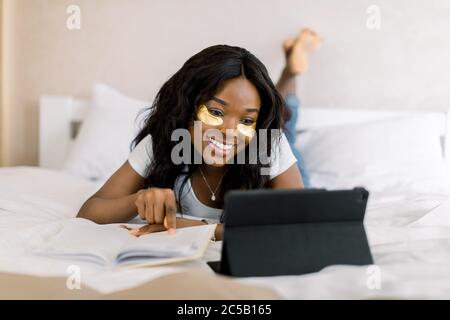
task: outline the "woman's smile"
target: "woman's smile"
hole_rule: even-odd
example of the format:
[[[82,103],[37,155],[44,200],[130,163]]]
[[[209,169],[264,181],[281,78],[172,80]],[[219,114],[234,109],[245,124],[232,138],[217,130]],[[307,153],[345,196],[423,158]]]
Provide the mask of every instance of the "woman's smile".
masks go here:
[[[236,144],[223,143],[219,141],[212,137],[209,137],[207,141],[208,145],[214,150],[215,154],[215,155],[222,156],[228,156],[235,150]]]

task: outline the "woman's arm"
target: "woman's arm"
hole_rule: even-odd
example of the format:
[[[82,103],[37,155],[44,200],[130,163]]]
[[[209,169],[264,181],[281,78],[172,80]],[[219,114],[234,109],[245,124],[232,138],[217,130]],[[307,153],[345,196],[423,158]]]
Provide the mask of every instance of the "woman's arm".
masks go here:
[[[304,187],[301,175],[297,165],[295,163],[285,171],[273,179],[269,183],[269,188],[276,189],[303,189]]]
[[[140,229],[143,229],[135,235],[139,235],[168,229],[170,233],[174,229],[181,227],[185,227],[204,224],[202,221],[176,218],[176,202],[173,190],[164,188],[144,188],[144,180],[130,165],[128,161],[123,164],[99,190],[85,202],[79,211],[78,217],[88,219],[100,224],[127,222],[138,214],[142,219],[147,221],[150,224]]]
[[[144,178],[137,174],[127,161],[107,180],[107,181],[102,187],[83,204],[78,213],[77,217],[89,219],[100,224],[125,222],[130,220],[137,214],[138,210],[135,204],[137,197],[138,191],[144,187]]]

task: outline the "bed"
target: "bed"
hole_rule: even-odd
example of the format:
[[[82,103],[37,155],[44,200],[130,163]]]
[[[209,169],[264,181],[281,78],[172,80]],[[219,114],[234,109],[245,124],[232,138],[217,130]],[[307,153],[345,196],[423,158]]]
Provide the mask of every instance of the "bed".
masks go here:
[[[416,298],[437,299],[450,298],[450,195],[447,183],[450,179],[450,129],[448,112],[436,112],[347,109],[316,107],[304,107],[298,125],[299,146],[311,171],[312,186],[334,188],[349,187],[360,181],[372,191],[366,214],[365,225],[375,263],[371,266],[330,266],[319,272],[307,275],[254,278],[220,278],[220,281],[243,287],[229,287],[228,291],[249,293],[230,297],[252,298],[265,297],[258,289],[269,290],[282,299],[409,299]],[[0,273],[44,277],[59,277],[65,281],[71,262],[36,256],[33,250],[55,232],[63,221],[75,216],[82,203],[104,183],[108,172],[96,180],[85,173],[88,167],[96,176],[101,174],[92,164],[75,167],[69,153],[81,152],[76,140],[80,123],[84,122],[94,104],[99,105],[99,91],[91,101],[69,97],[43,96],[40,103],[40,167],[0,167]],[[213,283],[216,277],[205,263],[211,260],[219,260],[222,242],[212,243],[201,260],[174,265],[117,271],[112,269],[81,263],[82,284],[104,295],[109,295],[166,277],[192,271],[202,274]],[[381,144],[375,139],[381,132],[399,132],[381,140]],[[391,157],[389,150],[406,147],[405,155],[396,152],[397,158]],[[423,137],[432,131],[435,139],[432,143]],[[367,142],[370,146],[366,156],[358,148],[366,147]],[[342,141],[351,141],[335,150],[331,150]],[[381,166],[396,163],[394,170]],[[115,102],[126,97],[110,96]],[[378,160],[381,148],[385,148],[383,157]],[[119,157],[109,170],[124,159]],[[330,171],[334,165],[339,169],[338,173]],[[99,90],[104,92],[111,90],[103,86]],[[193,293],[197,285],[190,283]],[[41,283],[42,293],[47,290]],[[142,102],[133,101],[141,107]]]

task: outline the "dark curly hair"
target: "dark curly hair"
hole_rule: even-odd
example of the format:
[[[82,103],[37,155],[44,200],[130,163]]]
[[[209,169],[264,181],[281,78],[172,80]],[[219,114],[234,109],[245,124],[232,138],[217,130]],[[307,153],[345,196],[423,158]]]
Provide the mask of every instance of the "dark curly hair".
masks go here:
[[[260,96],[261,106],[257,121],[257,136],[259,136],[258,129],[269,129],[268,135],[270,136],[270,129],[283,129],[284,121],[289,118],[289,113],[284,104],[284,100],[273,84],[263,63],[251,53],[243,48],[225,45],[216,45],[207,48],[194,55],[161,87],[151,107],[145,110],[149,114],[145,116],[142,128],[132,143],[132,147],[136,146],[143,138],[150,134],[152,138],[153,160],[147,169],[147,174],[145,180],[145,187],[173,188],[178,176],[185,175],[185,179],[182,185],[183,188],[187,180],[200,166],[191,161],[186,172],[184,164],[175,165],[171,159],[171,149],[179,142],[170,140],[172,133],[175,129],[182,128],[187,129],[192,126],[199,105],[208,101],[222,89],[225,81],[233,78],[244,77],[256,87]],[[269,179],[268,175],[261,175],[261,167],[268,166],[261,163],[259,156],[256,164],[236,164],[236,154],[234,164],[230,165],[223,178],[221,187],[218,193],[218,203],[222,205],[225,192],[234,189],[252,189],[265,187]],[[265,151],[266,155],[270,155],[272,138],[268,138],[266,150],[258,150],[258,154]],[[242,152],[248,153],[248,145]]]

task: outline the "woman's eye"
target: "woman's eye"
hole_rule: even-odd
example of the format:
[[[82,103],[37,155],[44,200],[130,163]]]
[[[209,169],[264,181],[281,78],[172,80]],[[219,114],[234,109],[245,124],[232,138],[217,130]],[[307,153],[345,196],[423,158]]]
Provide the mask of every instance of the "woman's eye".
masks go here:
[[[219,117],[223,116],[222,112],[218,110],[214,109],[210,109],[208,110],[210,114],[214,116]]]
[[[252,119],[243,119],[242,122],[242,124],[249,126],[253,125],[255,121]]]

